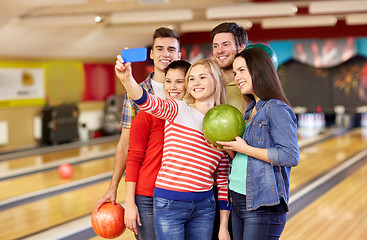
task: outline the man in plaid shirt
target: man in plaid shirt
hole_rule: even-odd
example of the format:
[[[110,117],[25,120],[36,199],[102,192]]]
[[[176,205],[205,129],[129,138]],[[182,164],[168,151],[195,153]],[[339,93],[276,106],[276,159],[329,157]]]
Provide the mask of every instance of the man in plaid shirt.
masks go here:
[[[150,57],[153,61],[154,65],[154,71],[140,85],[149,92],[160,97],[165,98],[163,86],[165,79],[165,74],[164,70],[172,61],[181,59],[179,39],[179,35],[171,29],[162,27],[157,29],[156,29],[153,35],[153,46],[150,52]],[[128,96],[125,96],[124,104],[122,112],[121,127],[122,125],[121,135],[118,143],[116,147],[113,174],[108,190],[97,202],[98,209],[104,202],[109,202],[116,203],[117,191],[118,186],[126,167],[126,161],[129,144],[129,137],[131,122],[136,115],[138,110],[136,105],[131,100]]]

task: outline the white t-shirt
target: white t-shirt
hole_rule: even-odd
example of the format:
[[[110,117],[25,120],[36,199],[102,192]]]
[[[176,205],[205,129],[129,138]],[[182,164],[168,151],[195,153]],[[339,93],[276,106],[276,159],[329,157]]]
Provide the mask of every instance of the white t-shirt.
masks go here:
[[[157,82],[152,79],[151,82],[153,89],[154,95],[155,95],[161,98],[166,99],[166,96],[165,95],[163,83],[161,83]]]

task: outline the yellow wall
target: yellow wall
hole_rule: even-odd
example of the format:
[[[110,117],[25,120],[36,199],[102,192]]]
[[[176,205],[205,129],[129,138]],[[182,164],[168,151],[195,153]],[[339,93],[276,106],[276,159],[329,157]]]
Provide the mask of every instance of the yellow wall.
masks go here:
[[[39,116],[41,116],[42,107],[36,106],[34,107],[24,107],[4,108],[0,108],[0,121],[6,121],[8,124],[8,138],[9,142],[5,145],[0,145],[0,153],[3,152],[13,151],[17,149],[34,147],[39,145],[39,141],[34,138],[34,118]],[[99,110],[103,111],[105,107],[105,101],[94,101],[92,102],[81,102],[77,104],[79,109],[80,113],[90,111],[94,111]]]
[[[0,121],[6,121],[8,125],[8,139],[9,143],[6,145],[0,145],[0,152],[16,150],[18,148],[34,147],[37,143],[33,136],[33,121],[34,117],[38,116],[42,108],[43,107],[24,107],[4,108],[0,108]],[[1,134],[5,133],[0,133]]]
[[[47,100],[49,104],[53,106],[61,104],[74,103],[81,101],[82,99],[84,88],[84,72],[83,63],[79,62],[44,62],[45,73],[45,77]]]
[[[45,81],[46,101],[51,105],[57,105],[65,103],[75,103],[78,105],[80,112],[87,111],[104,110],[105,105],[105,101],[98,101],[82,102],[82,98],[84,89],[84,77],[83,64],[80,62],[55,61],[49,62],[23,62],[19,61],[9,62],[0,62],[0,67],[21,67],[25,68],[32,67],[40,67],[45,69]],[[15,150],[21,148],[36,147],[39,143],[34,137],[34,117],[40,116],[43,106],[38,103],[33,105],[31,101],[29,105],[19,106],[0,106],[0,121],[6,121],[8,124],[8,144],[4,145],[0,145],[0,153]],[[121,84],[116,77],[116,94],[124,94],[124,90]]]
[[[4,108],[0,108],[0,121],[6,121],[8,125],[8,144],[4,145],[0,145],[0,153],[3,152],[13,151],[22,148],[28,148],[38,146],[39,142],[34,137],[34,118],[40,116],[43,107],[35,106],[33,107],[24,107]],[[94,101],[92,102],[81,102],[77,104],[80,112],[93,111],[99,110],[103,111],[105,107],[105,101]]]

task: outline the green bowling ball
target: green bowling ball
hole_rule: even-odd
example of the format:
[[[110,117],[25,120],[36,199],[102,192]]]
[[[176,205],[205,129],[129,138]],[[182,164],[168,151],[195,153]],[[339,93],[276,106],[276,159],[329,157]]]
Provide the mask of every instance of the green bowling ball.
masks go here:
[[[218,105],[210,109],[205,115],[203,121],[203,129],[204,137],[212,144],[216,146],[221,147],[221,145],[217,144],[216,141],[233,141],[237,135],[238,136],[242,137],[245,129],[245,125],[244,118],[241,112],[236,108],[230,105],[226,104],[221,104],[223,105]]]
[[[270,46],[260,43],[253,43],[255,44],[248,45],[245,49],[255,48],[259,48],[267,52],[267,53],[270,57],[273,63],[275,70],[277,70],[278,66],[278,60],[277,56],[275,52]]]

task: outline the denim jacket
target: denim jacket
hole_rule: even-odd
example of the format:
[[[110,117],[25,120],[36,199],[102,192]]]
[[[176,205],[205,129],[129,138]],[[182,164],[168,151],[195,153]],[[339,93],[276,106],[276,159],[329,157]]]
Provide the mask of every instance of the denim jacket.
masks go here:
[[[246,129],[243,137],[247,144],[254,147],[268,149],[268,155],[270,164],[261,160],[248,156],[246,191],[246,202],[247,210],[254,210],[261,206],[265,206],[276,205],[280,203],[280,196],[284,199],[286,204],[288,204],[289,196],[289,180],[291,168],[298,165],[299,161],[299,150],[297,136],[297,124],[296,117],[292,109],[282,101],[276,99],[272,99],[268,101],[263,101],[259,100],[257,105],[255,101],[251,102],[244,115],[245,120],[249,119],[252,110],[255,106],[257,112]]]

